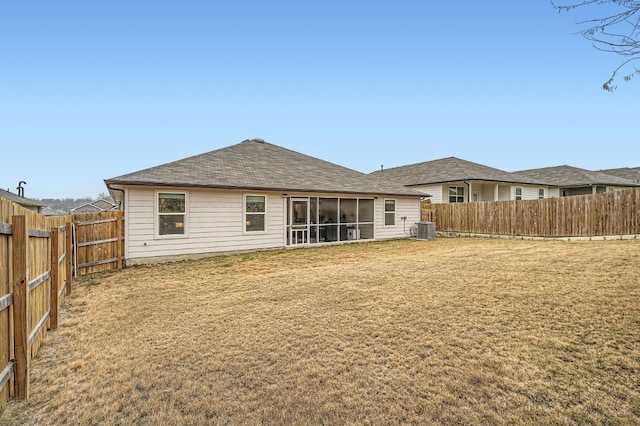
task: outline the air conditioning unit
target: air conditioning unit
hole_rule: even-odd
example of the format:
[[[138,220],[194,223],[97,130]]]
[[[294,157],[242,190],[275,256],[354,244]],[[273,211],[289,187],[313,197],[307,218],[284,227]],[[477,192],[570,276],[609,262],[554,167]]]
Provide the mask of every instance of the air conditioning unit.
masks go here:
[[[417,225],[416,239],[423,240],[434,240],[436,237],[436,226],[435,222],[419,222],[415,225]]]

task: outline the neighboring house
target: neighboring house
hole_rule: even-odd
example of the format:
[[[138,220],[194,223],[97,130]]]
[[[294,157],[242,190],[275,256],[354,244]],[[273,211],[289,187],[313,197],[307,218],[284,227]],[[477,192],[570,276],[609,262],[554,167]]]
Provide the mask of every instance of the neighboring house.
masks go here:
[[[22,206],[23,207],[36,212],[41,213],[43,209],[46,205],[38,201],[26,198],[14,193],[0,189],[0,197],[4,198]]]
[[[640,167],[631,168],[628,167],[624,168],[607,169],[599,170],[598,172],[631,180],[635,183],[640,183]]]
[[[75,208],[71,209],[71,214],[86,213],[97,213],[109,211],[118,210],[119,208],[118,204],[114,202],[111,197],[107,197],[101,199],[84,204]]]
[[[640,184],[624,178],[601,172],[597,172],[566,165],[519,171],[514,173],[524,177],[541,181],[553,186],[553,192],[550,196],[566,196],[590,194],[630,188],[640,186]]]
[[[517,175],[501,170],[453,157],[446,158],[372,172],[372,176],[388,181],[393,181],[408,187],[430,195],[431,203],[440,203],[478,201],[497,201],[534,199],[545,198],[549,196],[549,186],[537,180]]]
[[[390,239],[409,236],[411,226],[420,220],[420,193],[396,184],[380,181],[368,175],[259,140],[255,139],[199,155],[106,180],[106,184],[115,202],[123,206],[125,222],[125,257],[130,264],[202,254],[315,245],[346,241]]]

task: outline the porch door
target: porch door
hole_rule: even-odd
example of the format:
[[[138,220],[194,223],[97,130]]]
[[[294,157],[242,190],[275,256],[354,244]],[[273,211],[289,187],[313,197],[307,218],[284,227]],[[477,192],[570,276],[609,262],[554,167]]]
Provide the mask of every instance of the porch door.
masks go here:
[[[305,244],[309,244],[309,239],[310,223],[309,219],[310,215],[309,208],[309,198],[291,198],[290,200],[290,207],[289,211],[290,215],[289,221],[290,225],[289,233],[289,239],[290,245]]]

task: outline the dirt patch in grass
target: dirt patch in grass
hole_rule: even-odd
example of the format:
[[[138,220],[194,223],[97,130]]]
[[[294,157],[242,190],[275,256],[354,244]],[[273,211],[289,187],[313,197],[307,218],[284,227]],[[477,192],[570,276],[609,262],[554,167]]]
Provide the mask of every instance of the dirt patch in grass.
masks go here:
[[[640,420],[640,241],[571,242],[471,239],[439,239],[431,242],[408,240],[236,255],[133,268],[80,280],[64,308],[61,329],[51,333],[33,364],[32,397],[28,402],[11,401],[0,421],[9,425],[144,424],[586,424],[639,424]]]

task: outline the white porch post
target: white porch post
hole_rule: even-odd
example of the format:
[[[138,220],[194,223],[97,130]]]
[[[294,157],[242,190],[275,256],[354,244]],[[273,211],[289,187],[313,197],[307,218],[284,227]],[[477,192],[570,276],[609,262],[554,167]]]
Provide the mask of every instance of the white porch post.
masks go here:
[[[499,199],[499,184],[495,184],[494,191],[494,201],[498,201]]]
[[[472,192],[473,194],[472,187],[472,182],[469,182],[468,184],[468,188],[467,201],[470,202],[472,201]]]

